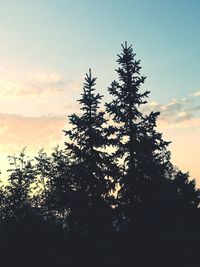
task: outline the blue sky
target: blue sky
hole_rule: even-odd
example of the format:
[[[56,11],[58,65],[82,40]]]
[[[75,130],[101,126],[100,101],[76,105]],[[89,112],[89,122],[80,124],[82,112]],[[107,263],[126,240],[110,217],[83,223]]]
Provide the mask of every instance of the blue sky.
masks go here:
[[[152,98],[168,100],[172,97],[181,97],[188,94],[192,90],[197,90],[199,85],[198,71],[200,67],[200,38],[199,15],[200,5],[199,1],[157,1],[153,0],[123,1],[106,0],[101,1],[83,0],[76,1],[60,0],[31,0],[1,1],[0,20],[1,49],[0,54],[1,62],[23,71],[29,69],[33,71],[40,69],[59,71],[70,77],[81,75],[91,66],[99,78],[100,85],[105,86],[112,78],[115,58],[120,48],[120,44],[126,40],[133,45],[138,57],[142,59],[143,73],[148,76],[146,84],[152,92]]]
[[[67,115],[78,110],[75,100],[79,97],[85,72],[91,67],[97,78],[97,89],[107,97],[106,90],[110,83],[116,76],[115,72],[117,55],[121,50],[120,44],[126,41],[133,46],[139,60],[141,58],[142,74],[148,78],[143,88],[151,91],[150,102],[148,109],[158,109],[162,111],[159,127],[164,133],[167,139],[174,141],[171,147],[173,161],[184,170],[190,170],[192,175],[200,178],[199,164],[200,150],[199,136],[200,130],[200,74],[200,24],[199,20],[200,2],[193,0],[189,1],[181,0],[168,1],[154,0],[122,0],[92,0],[12,0],[0,1],[0,94],[2,101],[0,108],[0,146],[3,154],[14,152],[25,145],[29,145],[32,152],[40,146],[54,145],[62,139],[61,129],[63,129]],[[183,148],[189,153],[183,157]],[[44,128],[41,134],[41,124]]]

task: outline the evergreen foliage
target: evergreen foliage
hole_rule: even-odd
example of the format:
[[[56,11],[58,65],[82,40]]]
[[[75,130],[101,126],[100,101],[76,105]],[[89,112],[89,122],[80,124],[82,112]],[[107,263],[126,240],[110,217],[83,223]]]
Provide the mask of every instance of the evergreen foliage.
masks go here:
[[[91,70],[89,70],[89,74],[86,74],[82,97],[79,101],[82,113],[80,116],[73,114],[69,117],[70,124],[72,125],[72,129],[64,132],[69,139],[69,142],[64,142],[69,152],[71,161],[71,171],[74,181],[74,187],[73,204],[70,213],[71,220],[74,220],[74,226],[77,231],[84,232],[96,231],[104,227],[109,227],[109,213],[111,213],[110,205],[111,195],[111,191],[115,189],[115,185],[113,179],[117,174],[117,169],[106,149],[109,143],[105,127],[107,122],[104,111],[99,110],[102,97],[101,95],[95,92],[96,78],[92,78]]]
[[[137,213],[141,213],[141,209],[148,204],[148,211],[149,213],[150,203],[154,201],[153,207],[159,203],[160,204],[161,191],[166,180],[171,177],[172,166],[170,162],[170,154],[167,150],[168,142],[164,141],[161,134],[156,131],[156,122],[159,112],[152,112],[146,115],[141,112],[141,106],[147,103],[146,99],[150,91],[140,92],[140,87],[144,82],[146,77],[141,76],[140,71],[140,62],[135,59],[136,54],[133,53],[133,48],[125,43],[122,47],[122,52],[118,57],[119,68],[116,70],[119,77],[119,82],[113,81],[108,89],[113,98],[110,103],[105,104],[108,112],[113,118],[115,135],[117,140],[115,144],[116,152],[115,157],[118,161],[121,157],[121,167],[123,171],[120,182],[120,188],[118,196],[120,213],[122,221],[125,221],[125,229],[133,227],[132,223],[136,221],[138,216]]]

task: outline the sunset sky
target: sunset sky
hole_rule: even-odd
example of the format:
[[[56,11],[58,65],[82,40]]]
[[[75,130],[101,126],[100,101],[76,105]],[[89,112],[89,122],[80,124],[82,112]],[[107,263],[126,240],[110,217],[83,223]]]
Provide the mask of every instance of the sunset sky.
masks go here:
[[[29,154],[33,155],[42,147],[48,150],[57,144],[62,144],[64,139],[62,131],[67,125],[67,116],[79,109],[76,99],[80,97],[84,75],[90,67],[97,78],[97,90],[104,95],[104,101],[108,98],[107,88],[113,79],[117,77],[115,72],[117,55],[121,50],[120,44],[126,41],[132,44],[138,59],[141,59],[142,74],[147,76],[146,82],[142,89],[151,91],[149,102],[145,109],[162,111],[158,124],[158,130],[164,133],[164,139],[172,141],[170,148],[172,155],[172,162],[184,171],[189,171],[192,177],[196,178],[198,186],[200,186],[200,43],[200,1],[196,0],[136,0],[19,0],[0,0],[0,95],[1,99],[0,110],[0,169],[5,170],[7,166],[6,156],[18,152],[26,145]]]

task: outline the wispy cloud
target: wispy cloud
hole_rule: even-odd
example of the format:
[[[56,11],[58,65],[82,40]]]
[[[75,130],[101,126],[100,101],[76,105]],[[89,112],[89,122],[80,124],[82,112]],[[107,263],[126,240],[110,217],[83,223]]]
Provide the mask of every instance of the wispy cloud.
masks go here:
[[[190,93],[190,96],[196,96],[196,97],[200,96],[200,90],[197,91],[193,93]]]
[[[199,113],[200,109],[200,105],[198,105],[194,102],[192,98],[182,98],[184,99],[176,100],[178,99],[173,99],[168,103],[162,104],[155,102],[149,102],[144,109],[145,112],[148,112],[152,110],[156,111],[156,110],[161,112],[160,116],[158,120],[158,126],[164,128],[168,127],[166,128],[172,127],[170,128],[185,127],[183,128],[190,127],[199,127],[200,125],[200,115]]]
[[[79,92],[82,88],[83,80],[82,78],[78,78],[75,80],[68,79],[68,78],[56,72],[40,72],[33,74],[29,75],[29,79],[28,82],[33,86],[42,90],[47,93],[53,93],[64,92],[64,91],[68,93],[75,92]]]
[[[60,85],[66,82],[63,76],[60,74],[56,72],[37,72],[39,73],[31,74],[29,75],[31,80],[40,84],[53,85]]]
[[[62,116],[52,116],[32,117],[28,117],[12,114],[6,114],[0,113],[0,139],[2,144],[10,146],[14,145],[21,146],[28,146],[30,145],[41,146],[45,145],[46,146],[59,141],[64,135],[62,131],[67,123],[66,117]]]
[[[79,92],[82,88],[82,83],[83,83],[82,79],[73,80],[69,80],[62,75],[56,72],[38,72],[34,74],[27,74],[26,78],[22,78],[11,80],[7,77],[0,77],[0,97],[3,98],[8,99],[28,97],[35,97],[39,96],[44,97],[50,95],[64,93],[64,92],[69,93],[75,93]]]
[[[62,88],[50,87],[46,87],[36,84],[27,83],[13,82],[2,80],[0,80],[0,96],[3,98],[13,98],[26,97],[30,97],[43,96],[51,94],[59,93],[63,92],[63,89]]]

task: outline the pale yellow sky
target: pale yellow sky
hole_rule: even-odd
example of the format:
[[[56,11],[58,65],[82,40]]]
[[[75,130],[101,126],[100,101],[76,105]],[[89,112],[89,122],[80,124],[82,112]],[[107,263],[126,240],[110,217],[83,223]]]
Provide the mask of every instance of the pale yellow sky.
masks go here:
[[[163,131],[164,135],[163,135],[166,140],[171,140],[172,142],[169,147],[171,154],[172,162],[184,172],[188,172],[189,171],[191,178],[195,178],[197,186],[200,188],[200,133],[200,128],[194,129],[194,128],[188,131],[186,129],[178,128],[172,128],[170,129],[164,129]]]
[[[65,137],[62,130],[67,128],[68,123],[67,116],[74,112],[79,112],[79,107],[75,99],[68,97],[68,88],[65,93],[59,91],[59,86],[57,91],[51,91],[41,96],[40,92],[34,91],[34,96],[25,94],[18,89],[18,95],[13,99],[13,113],[9,114],[9,104],[7,108],[7,113],[0,111],[0,155],[2,175],[3,181],[6,176],[6,170],[8,166],[7,156],[20,152],[23,147],[27,146],[27,154],[33,158],[42,147],[48,152],[57,145],[63,146]],[[172,162],[185,172],[189,171],[192,178],[196,178],[197,184],[200,188],[200,171],[199,167],[200,149],[200,117],[195,116],[195,110],[198,110],[198,103],[195,102],[198,96],[187,96],[189,97],[179,100],[172,99],[169,103],[161,104],[151,100],[147,105],[143,107],[143,112],[148,112],[152,110],[160,110],[161,114],[158,120],[158,131],[163,133],[164,140],[172,141],[168,149],[172,152]],[[52,110],[51,115],[47,114],[42,114],[43,103],[49,104],[50,108],[54,97],[57,101],[53,102],[54,107]],[[20,113],[23,108],[24,101],[26,101],[26,105],[31,104],[31,111],[29,116],[21,115]],[[75,96],[79,99],[82,85],[79,85],[80,89],[75,89]],[[18,105],[14,106],[15,100],[22,104],[22,109],[19,109]],[[16,93],[13,89],[9,87],[12,97]],[[36,109],[38,112],[37,116],[30,116]],[[1,97],[6,101],[11,98],[9,96]],[[65,103],[65,105],[60,107],[59,103]],[[43,101],[37,101],[43,97]]]

